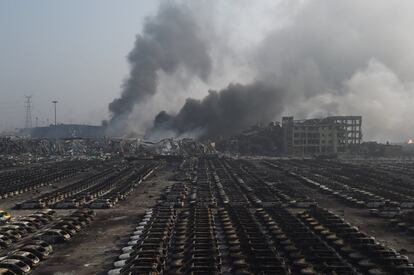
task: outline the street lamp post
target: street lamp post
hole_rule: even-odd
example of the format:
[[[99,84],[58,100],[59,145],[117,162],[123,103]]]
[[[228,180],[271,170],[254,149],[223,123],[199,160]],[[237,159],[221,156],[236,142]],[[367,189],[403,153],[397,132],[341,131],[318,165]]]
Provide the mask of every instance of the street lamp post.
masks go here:
[[[57,124],[57,114],[56,107],[58,102],[59,101],[55,100],[51,102],[54,104],[54,113],[55,127]]]

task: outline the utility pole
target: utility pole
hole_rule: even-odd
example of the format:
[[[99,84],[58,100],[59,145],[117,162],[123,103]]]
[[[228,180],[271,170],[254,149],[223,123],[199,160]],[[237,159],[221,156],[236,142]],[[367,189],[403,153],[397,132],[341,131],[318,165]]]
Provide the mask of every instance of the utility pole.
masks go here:
[[[51,102],[54,104],[54,123],[56,127],[57,124],[57,114],[56,107],[58,102],[59,101],[55,100]]]
[[[31,98],[32,100],[32,96],[25,96],[26,99],[25,104],[25,108],[26,112],[25,117],[25,128],[28,129],[32,128],[32,117],[31,113],[32,103]]]
[[[35,117],[35,126],[37,129],[38,125],[38,117]]]

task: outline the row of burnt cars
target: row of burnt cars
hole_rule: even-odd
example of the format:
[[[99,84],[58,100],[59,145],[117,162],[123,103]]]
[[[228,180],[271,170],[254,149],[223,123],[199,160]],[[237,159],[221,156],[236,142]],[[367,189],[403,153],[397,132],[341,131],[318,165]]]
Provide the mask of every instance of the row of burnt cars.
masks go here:
[[[295,207],[299,208],[304,207],[308,207],[316,205],[316,201],[307,194],[307,190],[303,189],[303,186],[301,182],[294,178],[284,171],[272,168],[268,163],[258,162],[262,165],[255,165],[251,162],[243,160],[234,163],[232,168],[245,178],[244,182],[250,182],[250,185],[256,188],[262,186],[263,196],[267,194],[268,198],[271,195],[275,197],[283,204],[290,207]]]
[[[118,201],[123,200],[144,180],[156,169],[158,163],[150,163],[134,165],[129,165],[121,163],[111,163],[102,167],[93,173],[82,178],[73,183],[41,195],[34,199],[30,199],[16,205],[17,209],[37,209],[42,208],[65,209],[72,209],[82,207],[86,207],[94,209],[110,208],[116,205]]]
[[[413,203],[410,197],[413,191],[402,194],[411,184],[391,177],[387,178],[387,173],[379,173],[379,178],[372,173],[362,172],[351,185],[345,184],[351,182],[352,177],[347,170],[347,176],[338,172],[337,176],[323,171],[322,166],[332,169],[338,169],[338,163],[328,163],[315,161],[303,163],[295,160],[277,161],[259,161],[253,162],[242,160],[211,159],[197,162],[196,166],[192,168],[194,172],[198,170],[197,176],[193,176],[198,182],[197,194],[206,187],[211,187],[211,192],[208,197],[208,202],[213,204],[246,203],[247,201],[258,206],[267,206],[277,203],[290,207],[308,207],[316,205],[315,199],[308,195],[305,186],[317,189],[322,193],[337,199],[350,206],[368,209],[372,216],[388,219],[390,225],[404,234],[414,235],[414,214]],[[387,194],[397,194],[404,196],[405,200],[395,201],[380,196],[366,190],[366,185],[385,186],[390,189]],[[396,181],[401,186],[392,191],[392,186]],[[376,185],[372,180],[362,181],[368,177],[378,180]],[[207,166],[209,170],[208,174],[204,170]],[[379,182],[381,178],[384,178],[383,183]],[[194,191],[191,197],[196,198]],[[353,172],[355,167],[350,167]]]
[[[349,163],[359,165],[363,165],[370,168],[378,169],[378,168],[387,173],[391,173],[405,177],[414,177],[414,162],[412,158],[410,159],[381,159],[359,160],[354,160]]]
[[[84,168],[84,162],[67,162],[65,161],[52,164],[36,164],[26,168],[18,168],[8,171],[2,171],[0,174],[1,187],[0,185],[0,199],[4,199],[22,194],[49,184],[60,181],[66,178],[71,177]]]
[[[139,220],[135,229],[131,234],[128,242],[122,249],[118,259],[114,261],[114,268],[109,271],[107,275],[126,274],[243,274],[248,275],[261,274],[342,274],[403,275],[414,274],[414,267],[407,258],[396,251],[383,245],[370,236],[323,208],[312,207],[308,210],[295,215],[279,205],[263,208],[251,208],[243,206],[209,207],[192,204],[180,209],[161,204],[146,211],[144,216]]]
[[[318,207],[313,207],[308,210],[299,213],[298,216],[302,222],[308,226],[312,231],[317,233],[343,258],[354,265],[358,271],[364,274],[374,274],[378,275],[387,274],[414,274],[414,267],[407,257],[401,254],[394,249],[388,247],[380,243],[373,237],[366,234],[334,213],[324,208]]]
[[[317,161],[291,160],[283,161],[266,161],[266,163],[276,169],[282,170],[291,176],[299,180],[310,187],[318,190],[322,193],[352,207],[363,208],[369,209],[372,216],[391,219],[399,217],[403,217],[410,216],[414,209],[414,184],[408,180],[404,180],[386,171],[376,171],[360,169],[345,163],[329,162],[318,163]]]
[[[81,209],[76,211],[68,215],[62,216],[58,216],[53,210],[47,209],[33,213],[27,216],[15,218],[5,224],[0,226],[0,274],[14,275],[17,274],[26,274],[37,267],[43,261],[47,259],[52,252],[56,244],[68,241],[75,235],[92,221],[94,214],[93,210]]]
[[[0,172],[0,180],[2,183],[0,187],[0,199],[16,196],[39,188],[48,185],[55,183],[74,176],[78,173],[98,164],[94,161],[85,161],[78,160],[74,161],[64,161],[53,163],[40,163],[31,165],[27,167],[22,167],[10,170]]]
[[[310,187],[318,190],[322,193],[352,207],[363,208],[368,209],[371,216],[377,217],[388,220],[389,225],[394,228],[397,232],[414,236],[414,184],[406,179],[399,178],[392,173],[395,168],[383,170],[383,165],[375,174],[372,170],[376,166],[370,166],[371,168],[366,171],[361,171],[354,166],[346,163],[340,164],[333,162],[323,162],[311,161],[288,160],[286,161],[264,161],[268,166],[278,170],[282,170],[288,175],[295,178]],[[337,167],[342,164],[346,169]]]
[[[139,217],[135,228],[125,242],[107,275],[126,274],[241,274],[245,275],[262,274],[363,274],[381,275],[386,274],[401,275],[414,274],[414,268],[407,258],[394,250],[383,245],[373,238],[326,209],[318,207],[314,204],[304,205],[305,211],[292,210],[291,206],[300,207],[286,202],[265,181],[266,176],[245,163],[233,160],[211,159],[199,159],[182,166],[188,179],[165,189],[155,207],[146,210],[144,215]],[[297,195],[293,191],[291,199]]]
[[[270,193],[280,199],[279,203],[285,207],[307,207],[316,208],[316,203],[306,195],[306,189],[301,190],[301,186],[308,183],[301,177],[293,176],[295,171],[284,169],[277,165],[273,166],[274,169],[283,172],[275,174],[263,167],[258,168],[247,161],[227,161],[226,170],[232,174],[239,186],[243,191],[240,195],[248,196],[252,205],[268,207],[275,203],[269,203],[265,198],[271,198]],[[414,216],[411,210],[412,206],[409,200],[402,201],[398,204],[383,199],[380,204],[376,204],[372,200],[364,207],[372,208],[370,214],[380,216],[391,218],[389,223],[405,233],[411,233],[413,229]],[[394,274],[412,274],[412,265],[404,266],[401,270],[393,271]],[[270,187],[267,197],[259,193],[263,188],[263,183]],[[392,274],[387,272],[379,272],[379,269],[371,268],[372,273],[387,274]],[[380,185],[384,186],[385,184],[392,185],[394,181],[389,180],[385,183]],[[250,184],[249,179],[245,175],[246,173],[254,178]],[[397,215],[392,215],[395,208],[398,210]],[[386,194],[393,194],[398,193],[398,187],[396,192],[389,192]],[[373,175],[364,173],[364,176],[370,177]],[[401,187],[408,184],[399,182]],[[375,239],[371,238],[374,244],[378,244]],[[407,267],[406,273],[400,271]],[[259,196],[253,196],[248,193],[253,193]],[[264,165],[269,167],[269,162]],[[403,257],[405,257],[400,255],[396,258]],[[409,261],[405,259],[405,264]],[[229,190],[231,193],[235,193]]]
[[[175,178],[181,178],[184,182],[178,182],[164,189],[159,198],[155,206],[146,210],[144,214],[139,216],[135,227],[121,249],[118,257],[114,260],[112,269],[108,271],[108,275],[125,274],[179,274],[176,260],[166,263],[167,257],[170,259],[176,258],[178,254],[174,255],[177,251],[169,250],[170,242],[173,247],[177,238],[173,237],[173,230],[181,231],[185,228],[186,224],[182,221],[177,220],[183,216],[182,208],[195,199],[195,195],[187,183],[197,175],[194,172],[194,161],[190,159],[185,159],[180,166],[180,171],[176,174]]]

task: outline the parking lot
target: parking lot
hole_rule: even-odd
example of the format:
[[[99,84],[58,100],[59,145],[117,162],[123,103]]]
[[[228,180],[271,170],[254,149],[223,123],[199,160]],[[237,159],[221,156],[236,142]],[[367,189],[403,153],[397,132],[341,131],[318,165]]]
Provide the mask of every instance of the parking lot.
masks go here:
[[[26,263],[32,274],[169,274],[201,273],[206,274],[413,274],[414,238],[410,223],[413,209],[409,178],[410,168],[404,170],[406,177],[399,177],[395,166],[370,164],[365,168],[346,163],[310,160],[240,159],[228,159],[213,157],[189,157],[155,161],[92,163],[72,174],[32,189],[16,189],[13,195],[2,198],[1,207],[12,214],[12,219],[0,229],[6,235],[1,239],[16,238],[13,243],[5,244],[1,251],[5,259],[16,259],[16,251],[35,253],[44,246],[49,251],[47,255],[39,255],[37,263]],[[12,234],[23,235],[19,239]]]

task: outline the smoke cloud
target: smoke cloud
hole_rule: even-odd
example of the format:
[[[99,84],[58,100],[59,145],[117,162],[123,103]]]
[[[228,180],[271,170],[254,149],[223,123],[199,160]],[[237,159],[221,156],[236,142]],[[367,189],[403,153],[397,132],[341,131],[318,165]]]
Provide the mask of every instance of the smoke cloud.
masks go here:
[[[200,27],[195,19],[195,15],[191,11],[185,4],[180,4],[163,2],[160,6],[157,14],[153,17],[148,17],[144,25],[142,34],[137,35],[134,48],[128,55],[128,60],[131,66],[130,75],[123,85],[121,96],[109,104],[109,109],[112,115],[109,125],[112,134],[123,134],[126,130],[129,117],[133,111],[134,107],[146,101],[156,94],[158,81],[160,71],[166,74],[172,74],[181,66],[189,76],[196,76],[205,81],[208,79],[211,69],[211,59],[208,51],[209,43],[202,35]]]
[[[405,0],[394,2],[383,0],[370,0],[366,1],[350,0],[331,1],[327,0],[310,0],[303,3],[298,11],[286,26],[270,32],[252,58],[252,63],[259,77],[269,77],[288,91],[284,107],[284,114],[297,116],[299,118],[320,117],[328,115],[363,115],[364,140],[378,139],[382,141],[401,141],[414,135],[413,131],[414,121],[406,118],[412,117],[413,102],[414,51],[414,39],[409,30],[414,23],[411,12],[414,8],[414,2]]]
[[[148,139],[156,139],[163,136],[171,136],[180,137],[189,136],[203,139],[210,138],[228,137],[237,133],[258,122],[268,122],[278,115],[282,109],[284,92],[273,85],[263,82],[256,82],[248,85],[235,84],[231,84],[225,89],[218,91],[210,90],[208,95],[201,100],[188,98],[184,105],[176,115],[171,115],[163,111],[156,116],[153,129],[148,134]]]
[[[400,141],[413,136],[414,122],[413,118],[414,100],[414,38],[412,34],[414,2],[409,0],[392,1],[384,0],[281,0],[277,1],[231,1],[226,6],[220,1],[199,1],[200,5],[162,4],[158,14],[145,23],[143,34],[137,37],[136,45],[129,57],[132,67],[130,78],[126,81],[122,96],[111,104],[110,109],[113,115],[113,121],[130,116],[135,106],[151,98],[152,102],[147,113],[157,114],[153,124],[148,127],[148,136],[154,139],[172,136],[181,137],[188,136],[204,138],[232,135],[257,122],[279,120],[281,115],[293,115],[298,118],[320,117],[330,115],[363,115],[364,140]],[[184,70],[194,79],[209,80],[205,86],[195,86],[189,98],[176,97],[175,103],[182,103],[175,109],[165,105],[165,100],[173,98],[179,87],[156,95],[158,75],[168,75],[168,80],[173,83],[179,68]],[[211,32],[203,32],[199,25],[207,25],[219,28]],[[203,99],[203,91],[210,89],[205,87],[218,87],[219,92],[209,91]],[[246,22],[246,18],[249,24],[234,24],[234,22]],[[233,84],[222,90],[228,83],[243,83]],[[161,83],[162,87],[175,86]],[[165,109],[169,112],[158,112]]]
[[[377,60],[371,59],[365,67],[355,72],[351,78],[343,83],[341,90],[337,93],[321,93],[296,106],[296,109],[302,113],[313,117],[317,117],[328,114],[357,114],[362,115],[363,119],[364,128],[368,129],[369,136],[363,138],[368,139],[384,141],[401,141],[406,137],[412,137],[414,122],[410,119],[414,117],[414,110],[413,106],[414,98],[414,83],[405,83],[398,77],[396,73]]]

